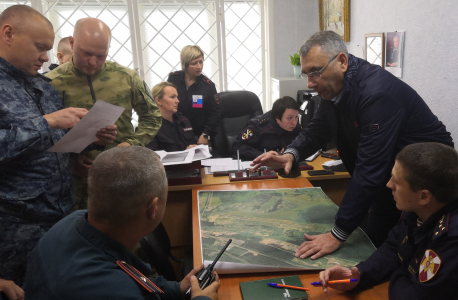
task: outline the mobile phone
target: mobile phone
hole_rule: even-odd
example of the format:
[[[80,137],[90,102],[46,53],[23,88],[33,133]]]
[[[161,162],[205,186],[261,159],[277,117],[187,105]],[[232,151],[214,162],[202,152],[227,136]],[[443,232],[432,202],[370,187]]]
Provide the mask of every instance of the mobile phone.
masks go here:
[[[307,172],[310,176],[323,175],[330,175],[334,174],[334,171],[330,170],[314,170],[312,171],[307,171]]]

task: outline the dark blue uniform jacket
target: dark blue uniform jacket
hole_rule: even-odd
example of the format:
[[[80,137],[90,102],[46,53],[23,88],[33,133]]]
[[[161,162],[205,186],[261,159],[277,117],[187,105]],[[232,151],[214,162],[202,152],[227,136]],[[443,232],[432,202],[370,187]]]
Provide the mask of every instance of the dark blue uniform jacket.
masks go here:
[[[264,149],[267,151],[280,151],[287,148],[288,145],[297,137],[300,132],[301,128],[299,123],[297,123],[296,128],[291,132],[283,129],[280,127],[275,119],[271,117],[271,113],[270,111],[262,115],[257,116],[249,121],[245,129],[237,137],[236,141],[233,146],[233,157],[237,159],[237,150],[239,150],[240,158],[244,160],[252,160],[264,153]]]
[[[185,150],[190,145],[197,144],[191,124],[188,119],[180,113],[175,113],[177,114],[173,114],[173,123],[165,119],[162,119],[162,124],[160,129],[154,139],[146,146],[153,150],[163,150],[168,152],[175,151],[180,151]]]
[[[45,299],[49,300],[66,299],[89,299],[93,300],[120,299],[181,299],[179,282],[169,282],[160,276],[149,279],[165,293],[150,293],[126,272],[117,265],[116,261],[122,261],[134,267],[141,273],[147,276],[152,272],[150,267],[121,244],[107,236],[92,226],[87,220],[86,210],[78,210],[63,219],[50,229],[40,241],[30,256],[28,266],[28,274],[24,286],[27,299]],[[192,300],[208,300],[208,297],[196,297]]]
[[[302,159],[307,158],[328,143],[334,135],[341,158],[352,178],[337,214],[335,226],[350,235],[359,225],[374,201],[386,201],[393,204],[391,190],[386,187],[397,153],[407,145],[422,142],[439,142],[453,147],[453,142],[450,134],[419,95],[408,85],[380,67],[349,54],[349,65],[345,76],[342,94],[337,101],[322,100],[307,128],[295,139],[289,147],[296,149]]]
[[[458,299],[458,260],[457,256],[458,242],[458,201],[455,201],[434,214],[419,227],[417,225],[418,216],[414,213],[404,213],[398,224],[390,231],[388,240],[380,247],[365,261],[356,266],[362,275],[357,288],[366,288],[390,279],[389,296],[390,300],[401,299]]]
[[[219,103],[219,98],[216,91],[215,84],[205,76],[201,75],[197,77],[196,82],[186,89],[185,74],[183,71],[177,71],[169,74],[167,81],[174,84],[177,89],[179,101],[178,112],[180,112],[190,120],[195,135],[199,136],[203,133],[212,136],[216,134],[220,116],[221,116],[221,109]],[[202,105],[193,105],[193,95],[197,95],[202,96]]]

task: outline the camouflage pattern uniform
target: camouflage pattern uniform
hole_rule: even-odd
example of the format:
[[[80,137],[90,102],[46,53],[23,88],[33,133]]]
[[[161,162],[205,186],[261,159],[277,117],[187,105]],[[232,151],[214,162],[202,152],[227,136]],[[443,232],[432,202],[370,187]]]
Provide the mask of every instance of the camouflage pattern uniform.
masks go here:
[[[90,110],[98,99],[125,108],[124,112],[115,124],[118,128],[116,141],[105,148],[111,149],[124,141],[132,145],[145,146],[152,140],[160,128],[162,117],[148,87],[135,71],[113,62],[107,61],[99,72],[90,76],[85,75],[73,65],[73,59],[45,75],[52,79],[52,84],[62,96],[65,90],[65,106],[83,108]],[[85,209],[87,205],[87,178],[74,175],[74,186],[77,204],[76,209]],[[135,132],[132,123],[132,108],[138,113],[139,121],[138,127]],[[91,151],[81,153],[93,161],[100,151]]]
[[[49,83],[49,79],[41,75],[31,76],[25,76],[24,72],[0,57],[0,243],[0,278],[11,280],[21,286],[24,277],[29,254],[43,234],[56,222],[71,212],[74,205],[74,199],[72,190],[70,166],[68,153],[54,153],[45,151],[65,135],[66,130],[51,129],[43,116],[64,108],[59,94]]]

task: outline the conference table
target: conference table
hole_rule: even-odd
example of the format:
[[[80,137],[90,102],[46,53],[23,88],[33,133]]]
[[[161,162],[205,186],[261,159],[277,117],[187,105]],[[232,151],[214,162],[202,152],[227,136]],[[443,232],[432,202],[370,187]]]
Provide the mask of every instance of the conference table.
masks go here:
[[[192,223],[194,266],[200,265],[202,261],[200,233],[197,192],[201,190],[243,190],[266,189],[295,188],[314,187],[307,178],[297,178],[295,179],[261,181],[251,181],[227,184],[207,185],[192,188]],[[219,300],[242,300],[242,298],[239,286],[240,282],[259,280],[284,276],[298,275],[304,287],[310,287],[310,283],[318,280],[319,270],[314,270],[310,271],[284,272],[241,274],[223,274],[219,275],[221,284],[219,291]],[[311,290],[307,292],[310,299],[318,300],[325,299],[362,299],[367,300],[388,299],[388,281],[372,288],[361,292],[343,292],[330,289],[326,295],[320,287],[311,287]]]

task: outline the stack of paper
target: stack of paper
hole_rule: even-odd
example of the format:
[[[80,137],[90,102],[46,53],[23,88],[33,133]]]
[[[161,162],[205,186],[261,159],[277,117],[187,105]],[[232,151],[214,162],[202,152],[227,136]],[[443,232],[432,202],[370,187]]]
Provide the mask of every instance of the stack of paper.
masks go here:
[[[250,163],[251,165],[252,161],[243,161],[245,162],[240,161],[240,165],[237,160],[234,160],[230,158],[216,158],[214,159],[210,159],[202,160],[201,164],[206,167],[205,168],[205,173],[208,174],[213,174],[214,172],[229,171],[250,169],[251,168]]]
[[[199,160],[210,158],[211,156],[207,145],[200,145],[193,148],[186,150],[182,151],[168,152],[160,150],[154,152],[159,155],[162,163],[164,166],[169,165],[186,164]]]

